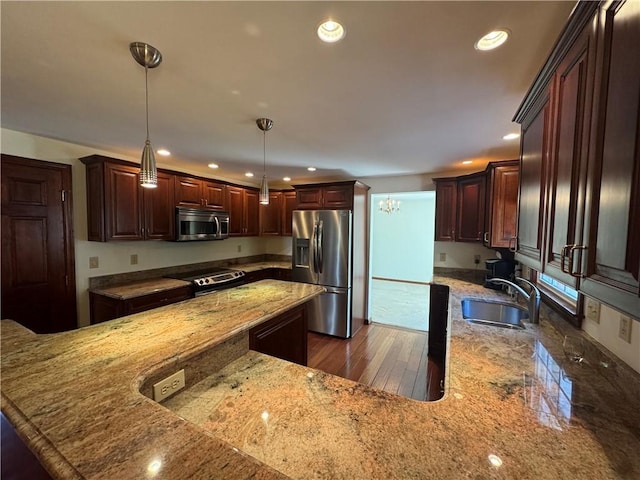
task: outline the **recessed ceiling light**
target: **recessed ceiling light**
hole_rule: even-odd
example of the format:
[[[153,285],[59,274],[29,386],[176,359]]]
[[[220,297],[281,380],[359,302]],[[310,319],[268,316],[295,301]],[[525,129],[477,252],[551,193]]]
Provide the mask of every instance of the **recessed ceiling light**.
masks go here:
[[[208,166],[210,168],[215,169],[219,168],[219,165],[218,165],[214,163],[209,163]]]
[[[252,177],[255,175],[251,172],[246,172],[245,175],[247,177]]]
[[[171,154],[171,152],[165,149],[161,149],[157,150],[157,153],[162,156],[170,156]]]
[[[321,40],[326,43],[335,43],[343,39],[346,32],[343,26],[339,23],[333,20],[327,20],[320,24],[317,29],[317,34],[320,39]]]
[[[511,140],[516,139],[520,137],[520,134],[518,133],[510,133],[504,136],[503,137],[504,140]]]
[[[476,42],[474,46],[477,50],[485,51],[494,49],[505,43],[509,36],[509,31],[505,29],[498,29],[490,32],[485,35]]]
[[[289,177],[283,177],[283,181],[287,181],[285,182],[291,181],[291,178]]]
[[[462,161],[462,165],[463,164],[467,165],[472,163],[472,160],[464,160],[466,161]]]
[[[316,168],[314,167],[308,167],[307,170],[311,172],[317,171],[316,170]]]

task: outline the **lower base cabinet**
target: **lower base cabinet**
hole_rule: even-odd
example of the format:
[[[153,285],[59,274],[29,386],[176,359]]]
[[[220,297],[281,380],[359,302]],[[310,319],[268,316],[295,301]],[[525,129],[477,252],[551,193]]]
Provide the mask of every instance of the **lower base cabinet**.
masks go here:
[[[252,350],[306,366],[307,362],[307,317],[305,305],[301,305],[260,325],[253,328],[249,331],[249,345]]]

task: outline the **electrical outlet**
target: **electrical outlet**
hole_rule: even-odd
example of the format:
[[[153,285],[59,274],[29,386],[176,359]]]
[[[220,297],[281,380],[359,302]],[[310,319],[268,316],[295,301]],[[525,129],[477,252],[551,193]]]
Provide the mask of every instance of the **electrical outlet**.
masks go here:
[[[445,252],[441,252],[439,255],[439,261],[442,262],[446,262],[446,260],[447,254]]]
[[[138,263],[138,255],[136,254],[131,254],[130,257],[130,264],[133,265],[137,265]]]
[[[237,247],[237,252],[240,253],[242,249],[242,245],[240,244],[238,244]]]
[[[593,322],[598,323],[600,322],[600,303],[590,298],[586,297],[585,306],[585,318]]]
[[[89,267],[90,269],[99,268],[99,257],[95,256],[93,257],[89,257]]]
[[[628,343],[631,343],[631,330],[632,326],[630,317],[623,315],[620,316],[619,331],[619,338],[623,340]]]
[[[476,265],[480,263],[481,259],[481,256],[479,255],[474,255],[474,262]]]
[[[183,369],[162,380],[153,385],[153,399],[157,402],[159,402],[185,387],[185,373]]]

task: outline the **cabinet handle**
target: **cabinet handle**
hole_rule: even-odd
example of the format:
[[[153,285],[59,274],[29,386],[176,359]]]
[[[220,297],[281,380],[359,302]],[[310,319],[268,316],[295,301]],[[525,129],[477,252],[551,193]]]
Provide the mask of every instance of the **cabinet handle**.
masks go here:
[[[515,253],[517,250],[517,236],[516,236],[509,238],[508,250]]]
[[[483,240],[485,244],[489,244],[489,232],[484,232]]]
[[[578,251],[580,252],[579,259],[579,264],[581,268],[582,251],[587,251],[587,246],[581,245],[577,245],[573,244],[569,250],[568,257],[569,258],[568,265],[568,272],[572,276],[578,278],[583,278],[586,276],[580,271],[574,272],[574,260],[575,252]]]
[[[569,254],[570,249],[576,245],[573,244],[566,244],[562,247],[561,252],[561,271],[564,273],[570,274],[571,265],[570,264],[569,269],[565,269],[565,262]]]

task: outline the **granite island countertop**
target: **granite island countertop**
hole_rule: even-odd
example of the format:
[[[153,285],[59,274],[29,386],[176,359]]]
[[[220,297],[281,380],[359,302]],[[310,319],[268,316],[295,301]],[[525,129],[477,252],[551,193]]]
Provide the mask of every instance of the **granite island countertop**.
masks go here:
[[[588,351],[583,364],[564,361],[559,331],[543,316],[540,324],[520,332],[466,323],[460,316],[460,297],[500,297],[499,293],[457,280],[437,279],[451,286],[451,327],[445,397],[437,402],[425,403],[382,392],[354,382],[238,348],[226,363],[187,387],[186,391],[159,405],[139,393],[145,377],[167,365],[229,341],[248,328],[246,322],[268,309],[257,301],[242,309],[247,293],[239,289],[258,289],[266,301],[280,287],[309,292],[311,286],[270,280],[219,292],[220,298],[205,305],[196,299],[64,334],[37,336],[11,322],[2,322],[2,408],[47,464],[56,466],[60,478],[217,478],[423,478],[560,478],[637,479],[640,475],[640,415],[636,393],[637,375],[620,381],[624,368],[605,362]],[[490,454],[500,458],[502,466],[490,464]],[[202,344],[202,327],[210,343]],[[158,471],[147,470],[155,461]]]

